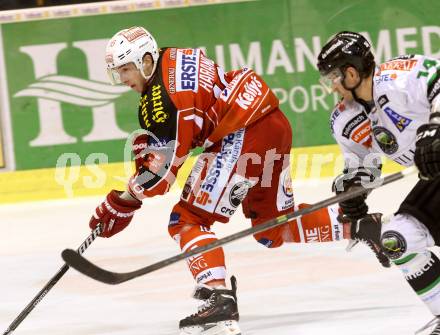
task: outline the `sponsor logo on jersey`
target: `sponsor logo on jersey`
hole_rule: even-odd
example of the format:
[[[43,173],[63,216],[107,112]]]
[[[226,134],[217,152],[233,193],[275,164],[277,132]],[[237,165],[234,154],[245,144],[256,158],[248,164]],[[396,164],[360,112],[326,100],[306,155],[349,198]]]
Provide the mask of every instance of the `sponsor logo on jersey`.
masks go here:
[[[334,125],[336,120],[340,114],[345,108],[345,106],[341,103],[340,103],[336,105],[336,107],[331,115],[330,122],[330,126],[332,134],[334,134]]]
[[[187,179],[183,188],[183,190],[181,196],[182,199],[187,200],[188,198],[191,193],[192,188],[195,182],[195,180],[194,176],[190,175]]]
[[[399,131],[399,132],[403,132],[406,128],[412,121],[412,120],[403,116],[402,116],[393,110],[389,107],[384,107],[384,111]]]
[[[384,153],[390,155],[396,153],[399,147],[397,141],[397,140],[393,133],[387,129],[383,127],[377,126],[378,127],[373,127],[373,134],[376,141],[379,146]]]
[[[199,57],[200,51],[192,49],[187,49],[183,50],[178,50],[176,57],[176,92],[185,91],[189,91],[198,92],[198,79],[199,61]]]
[[[170,51],[169,56],[170,60],[176,60],[176,56],[177,50],[176,48],[170,48]]]
[[[213,273],[212,275],[211,271],[208,271],[206,272],[201,275],[197,277],[197,283],[199,283],[203,281],[206,281],[212,277],[213,277]]]
[[[168,71],[168,81],[169,91],[172,95],[173,94],[176,92],[175,69],[176,68],[169,68]]]
[[[364,114],[366,113],[360,113],[350,120],[343,129],[342,134],[342,136],[346,137],[348,140],[350,137],[350,136],[354,130],[355,129],[364,122],[368,120],[368,117]]]
[[[216,208],[215,213],[219,214],[225,217],[231,217],[235,212],[237,208],[242,202],[247,195],[250,188],[254,186],[256,182],[237,174],[233,174]]]
[[[158,84],[152,86],[150,97],[147,92],[141,97],[139,105],[140,109],[140,115],[142,119],[146,129],[151,128],[152,122],[159,123],[164,123],[168,119],[170,115],[166,110],[163,101],[163,94],[167,94],[162,92],[162,85]]]
[[[378,103],[381,109],[385,104],[386,104],[390,101],[389,100],[387,96],[387,95],[383,94],[385,95],[381,95],[377,100]]]
[[[209,203],[209,204],[213,202],[212,201],[209,196],[209,193],[204,191],[201,191],[196,199],[196,203],[200,204],[200,205],[204,206]]]
[[[244,138],[245,129],[243,128],[224,137],[222,141],[222,146],[220,150],[216,155],[209,167],[206,175],[200,187],[195,205],[207,211],[212,213],[229,179],[231,173],[240,156]]]
[[[282,188],[283,192],[286,197],[291,198],[293,197],[293,190],[291,177],[290,173],[285,173],[283,177]]]
[[[244,85],[244,92],[240,92],[237,96],[236,100],[235,101],[242,109],[247,110],[257,97],[262,95],[262,92],[261,87],[264,85],[257,78],[256,76],[251,76],[251,78],[250,82],[246,82]]]
[[[142,117],[143,122],[146,129],[150,128],[151,127],[151,123],[148,116],[148,96],[149,95],[145,94],[141,96],[139,104],[140,112],[140,117]]]
[[[231,205],[236,208],[238,207],[246,196],[248,192],[248,191],[252,185],[251,183],[247,181],[243,181],[238,183],[233,186],[230,192],[229,199]]]
[[[152,118],[154,122],[159,123],[163,123],[169,118],[169,114],[165,111],[163,104],[162,98],[161,85],[153,85],[152,90],[152,96],[150,100],[153,106],[152,113]]]
[[[306,243],[322,242],[331,241],[332,237],[331,230],[329,226],[324,226],[322,227],[318,227],[311,229],[305,229],[305,235]]]
[[[188,264],[190,269],[193,274],[197,274],[198,273],[202,270],[208,268],[208,266],[207,262],[203,256],[204,255],[200,255],[200,256],[189,257],[188,260]],[[199,246],[195,245],[194,245],[194,247],[190,249],[192,249]]]
[[[231,95],[231,93],[236,87],[239,81],[247,74],[249,69],[247,68],[243,68],[241,72],[237,75],[229,82],[224,90],[223,90],[221,96],[220,94],[220,99],[221,99],[226,102],[227,102]]]
[[[405,279],[409,281],[412,280],[416,279],[422,276],[427,272],[435,265],[436,261],[435,259],[431,257],[427,263],[422,266],[419,270],[414,273],[405,275]]]
[[[170,215],[169,224],[169,226],[173,226],[178,224],[180,219],[180,213],[174,212],[173,211]]]
[[[387,62],[380,65],[380,71],[386,71],[390,70],[401,71],[409,71],[413,68],[414,68],[417,63],[417,60],[413,59],[404,60],[402,59],[398,59],[396,60],[392,60]]]
[[[203,55],[203,52],[200,56],[200,66],[199,81],[199,85],[209,93],[212,93],[212,90],[214,86],[215,77],[217,72],[216,70],[215,63],[211,60]]]
[[[432,103],[434,99],[440,92],[440,70],[437,70],[436,77],[433,77],[428,84],[428,95],[427,97],[429,102]]]
[[[342,231],[340,230],[340,226],[339,224],[335,224],[334,226],[333,224],[333,236],[334,236],[333,240],[338,241],[342,239]]]
[[[277,207],[278,211],[282,211],[294,206],[293,188],[290,173],[290,166],[287,166],[281,173],[279,177],[277,195]]]
[[[369,123],[364,123],[360,127],[353,131],[351,138],[354,142],[359,143],[365,142],[364,141],[364,139],[368,137],[370,137],[369,136],[371,132],[371,127]]]
[[[376,84],[378,84],[382,82],[392,81],[396,79],[397,78],[397,74],[393,73],[389,73],[385,74],[381,74],[374,77]]]

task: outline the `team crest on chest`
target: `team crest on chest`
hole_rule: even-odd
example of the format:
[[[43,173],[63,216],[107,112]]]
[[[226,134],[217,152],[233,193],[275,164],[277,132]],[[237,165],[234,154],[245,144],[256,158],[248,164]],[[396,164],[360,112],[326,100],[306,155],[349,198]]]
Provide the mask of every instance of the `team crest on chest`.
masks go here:
[[[376,141],[379,146],[384,153],[390,155],[396,153],[399,147],[395,136],[392,132],[387,129],[383,127],[378,126],[373,128],[373,134]]]

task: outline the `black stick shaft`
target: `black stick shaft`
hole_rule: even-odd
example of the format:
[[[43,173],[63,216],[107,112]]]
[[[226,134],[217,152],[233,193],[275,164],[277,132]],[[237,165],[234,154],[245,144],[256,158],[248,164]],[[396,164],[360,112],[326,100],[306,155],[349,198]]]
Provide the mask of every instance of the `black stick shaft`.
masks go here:
[[[230,235],[208,244],[185,252],[130,272],[120,273],[109,271],[99,267],[76,253],[72,249],[67,249],[62,252],[62,256],[66,263],[80,272],[96,280],[109,284],[118,284],[155,271],[192,256],[212,250],[238,239],[282,225],[289,221],[318,210],[329,206],[358,196],[369,191],[361,186],[347,192],[328,198],[309,207],[277,217],[264,223],[241,231]],[[410,174],[414,173],[416,169],[410,168],[381,179],[371,188],[377,188],[390,183],[401,179]]]
[[[316,203],[309,207],[275,218],[264,223],[241,231],[225,237],[203,246],[198,247],[184,253],[182,253],[133,272],[131,274],[132,278],[137,277],[156,270],[177,262],[186,258],[205,252],[209,251],[236,240],[251,235],[276,227],[315,211],[358,196],[367,192],[367,189],[360,187],[348,192],[342,193],[340,194]],[[403,178],[407,175],[411,174],[416,171],[411,168],[387,176],[380,180],[380,184],[377,187],[383,186],[390,183]]]
[[[38,293],[21,312],[14,320],[9,326],[3,334],[3,335],[7,335],[12,333],[30,313],[41,301],[53,287],[63,276],[67,272],[69,268],[68,264],[64,264],[58,271],[49,281]],[[98,225],[80,246],[77,250],[77,254],[82,254],[90,245],[96,238],[101,232],[101,225]]]

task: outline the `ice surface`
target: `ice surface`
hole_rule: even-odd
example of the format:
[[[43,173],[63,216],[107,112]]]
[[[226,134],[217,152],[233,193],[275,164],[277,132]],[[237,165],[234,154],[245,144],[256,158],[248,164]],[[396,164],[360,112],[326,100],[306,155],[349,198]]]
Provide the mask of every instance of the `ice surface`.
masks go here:
[[[317,334],[336,335],[354,334],[359,335],[412,334],[432,318],[429,312],[410,289],[397,268],[382,269],[368,248],[359,245],[350,253],[345,252],[346,242],[307,245],[301,244],[289,244],[277,249],[267,249],[248,237],[225,246],[229,274],[237,275],[241,327],[244,335],[313,335]],[[72,270],[68,272],[17,329],[14,334],[50,335],[55,334],[96,335],[166,335],[177,334],[178,320],[195,311],[195,302],[189,298],[194,284],[186,265],[182,262],[121,285],[111,286],[94,281]],[[89,233],[87,224],[91,214],[101,198],[91,197],[76,199],[0,206],[0,332],[4,331],[11,322],[63,264],[59,253],[66,247],[77,248]],[[167,234],[168,215],[179,194],[174,193],[147,201],[130,226],[123,232],[110,239],[99,239],[86,251],[85,256],[103,267],[118,271],[132,270],[173,255],[179,252],[178,247]],[[392,213],[416,181],[416,177],[410,177],[371,193],[369,200],[371,210]],[[295,201],[312,203],[331,196],[329,179],[320,181],[295,184]],[[250,227],[240,212],[227,224],[216,224],[214,229],[219,237]]]

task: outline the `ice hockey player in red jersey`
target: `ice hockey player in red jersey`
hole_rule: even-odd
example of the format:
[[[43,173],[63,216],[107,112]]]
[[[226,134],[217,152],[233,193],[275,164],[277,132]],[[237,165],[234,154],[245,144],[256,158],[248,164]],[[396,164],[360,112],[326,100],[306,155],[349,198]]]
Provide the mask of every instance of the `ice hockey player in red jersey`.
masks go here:
[[[346,169],[336,182],[341,187],[340,191],[346,191],[353,185],[361,185],[362,177],[368,181],[375,178],[371,172],[380,165],[379,156],[383,155],[403,166],[416,165],[419,170],[420,179],[404,200],[390,222],[382,226],[381,245],[388,256],[402,272],[407,282],[436,317],[421,331],[428,331],[430,335],[440,335],[440,260],[429,248],[440,243],[440,93],[440,61],[421,55],[408,55],[397,57],[376,66],[369,42],[361,34],[345,31],[339,33],[323,47],[318,57],[318,68],[321,74],[321,80],[324,85],[342,95],[343,99],[334,110],[331,117],[331,127],[333,135],[343,151],[346,163]],[[359,197],[340,204],[343,211],[354,221],[366,216],[368,209],[364,197]]]
[[[136,210],[141,207],[143,199],[166,193],[176,178],[179,169],[194,147],[203,147],[204,151],[197,160],[186,182],[180,199],[171,212],[168,227],[169,234],[184,252],[213,242],[217,239],[211,228],[215,221],[226,223],[241,204],[245,215],[255,225],[305,206],[306,204],[295,206],[291,184],[289,158],[292,136],[290,124],[278,106],[278,99],[259,75],[247,68],[226,73],[199,49],[188,49],[172,47],[159,49],[153,36],[142,27],[133,27],[119,32],[109,41],[106,51],[107,70],[112,83],[126,85],[141,94],[138,112],[139,123],[143,131],[133,138],[133,151],[135,155],[136,171],[123,192],[112,190],[97,209],[90,222],[91,229],[101,222],[104,227],[103,237],[110,237],[124,229],[130,222]],[[222,247],[187,259],[187,264],[197,284],[194,297],[202,302],[198,312],[180,321],[180,334],[240,334],[235,277],[231,278],[231,289],[226,288],[226,266]],[[271,230],[255,234],[255,240],[269,248],[279,247],[285,242],[324,242],[341,240],[343,236],[343,225],[337,221],[338,207],[333,205]],[[370,230],[378,232],[373,238],[378,243],[380,227],[370,221]],[[361,231],[349,236],[361,240]]]

